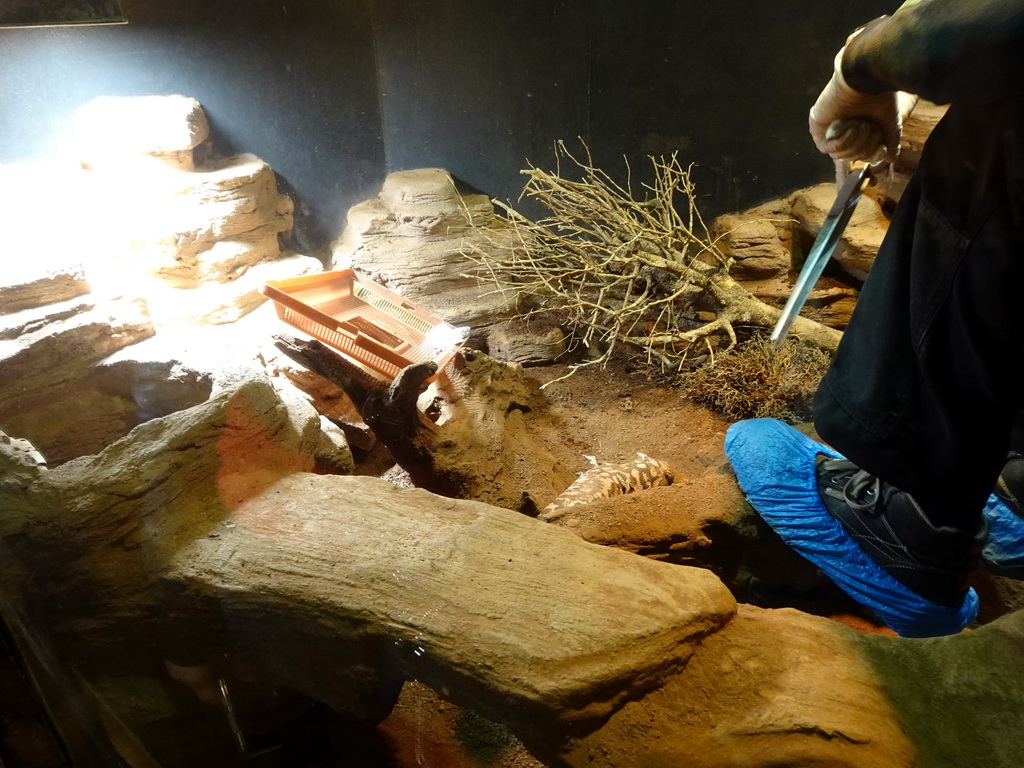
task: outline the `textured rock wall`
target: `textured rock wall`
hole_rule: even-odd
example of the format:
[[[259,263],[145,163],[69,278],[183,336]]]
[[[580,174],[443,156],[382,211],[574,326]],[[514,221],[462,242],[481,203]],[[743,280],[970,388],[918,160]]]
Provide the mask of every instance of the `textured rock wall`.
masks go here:
[[[282,250],[279,238],[291,228],[292,201],[277,191],[275,172],[253,154],[212,160],[207,117],[198,101],[182,96],[96,98],[77,113],[64,155],[40,163],[0,167],[0,203],[16,222],[4,247],[10,257],[0,277],[0,429],[32,440],[51,463],[97,452],[144,421],[196,404],[210,395],[213,380],[230,367],[230,356],[209,355],[192,369],[180,362],[186,349],[226,343],[226,334],[196,332],[196,328],[235,324],[265,302],[258,289],[266,281],[322,270],[321,261]],[[325,460],[342,466],[351,465],[347,447],[330,449],[324,444]],[[141,346],[147,350],[111,361],[111,356]],[[239,359],[253,360],[260,347],[252,344]]]

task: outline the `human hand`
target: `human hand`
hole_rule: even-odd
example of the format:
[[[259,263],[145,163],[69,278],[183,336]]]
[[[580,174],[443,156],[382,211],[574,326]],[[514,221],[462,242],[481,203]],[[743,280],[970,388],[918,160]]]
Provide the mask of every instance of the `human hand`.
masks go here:
[[[916,96],[900,92],[890,91],[877,94],[864,94],[850,87],[842,76],[841,63],[844,48],[836,57],[833,76],[809,112],[809,128],[816,147],[837,162],[864,161],[875,163],[885,160],[894,161],[898,155],[903,121],[917,102]]]

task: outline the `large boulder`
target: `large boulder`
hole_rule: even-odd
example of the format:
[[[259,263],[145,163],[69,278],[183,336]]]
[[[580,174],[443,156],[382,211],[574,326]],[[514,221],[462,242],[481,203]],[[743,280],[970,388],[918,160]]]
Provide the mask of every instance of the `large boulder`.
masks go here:
[[[22,614],[40,622],[60,651],[74,650],[80,676],[112,719],[137,720],[140,689],[157,691],[140,744],[165,765],[215,765],[208,754],[180,753],[184,700],[159,693],[165,683],[161,656],[180,672],[220,663],[226,686],[238,675],[312,697],[347,715],[375,722],[388,714],[404,679],[418,679],[451,701],[509,726],[544,763],[568,768],[684,765],[702,768],[794,766],[1012,768],[1020,764],[1021,692],[1021,613],[959,636],[920,641],[860,635],[835,622],[788,609],[766,610],[738,604],[713,574],[586,543],[568,532],[508,510],[396,487],[376,478],[310,475],[317,435],[309,419],[296,421],[265,382],[253,381],[215,396],[199,407],[145,424],[100,454],[44,471],[22,450],[0,437],[0,534],[13,555],[0,561],[9,592],[24,597]]]
[[[99,302],[87,296],[0,316],[0,427],[16,436],[31,439],[50,461],[62,461],[79,454],[83,439],[90,447],[111,436],[110,427],[118,437],[124,408],[111,409],[111,399],[86,384],[95,365],[120,350],[153,336],[154,329],[141,302],[124,300]]]
[[[120,209],[129,250],[121,258],[120,268],[149,272],[182,287],[191,287],[201,281],[230,282],[254,264],[281,256],[277,235],[292,229],[293,202],[277,191],[275,174],[266,162],[249,153],[209,162],[196,170],[152,172],[129,183],[122,177],[97,180],[111,192]]]

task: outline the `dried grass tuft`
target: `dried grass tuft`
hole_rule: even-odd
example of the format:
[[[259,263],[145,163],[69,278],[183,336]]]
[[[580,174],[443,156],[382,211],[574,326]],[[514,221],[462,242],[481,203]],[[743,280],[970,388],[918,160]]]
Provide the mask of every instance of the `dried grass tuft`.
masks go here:
[[[734,346],[703,366],[680,377],[681,386],[687,397],[733,420],[770,417],[793,423],[810,419],[811,401],[831,358],[830,354],[818,347],[791,339],[787,340],[778,350],[762,335]]]

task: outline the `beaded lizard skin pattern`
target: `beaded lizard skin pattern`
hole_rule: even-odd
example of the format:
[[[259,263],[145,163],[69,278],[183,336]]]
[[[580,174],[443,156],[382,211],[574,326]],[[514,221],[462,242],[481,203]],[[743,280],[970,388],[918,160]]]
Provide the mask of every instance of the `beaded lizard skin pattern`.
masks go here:
[[[586,456],[593,468],[581,474],[571,486],[541,511],[537,518],[546,521],[551,521],[565,514],[572,507],[592,502],[597,499],[610,497],[648,488],[670,485],[674,480],[671,468],[666,463],[638,452],[636,459],[629,463],[599,465],[594,457]]]

